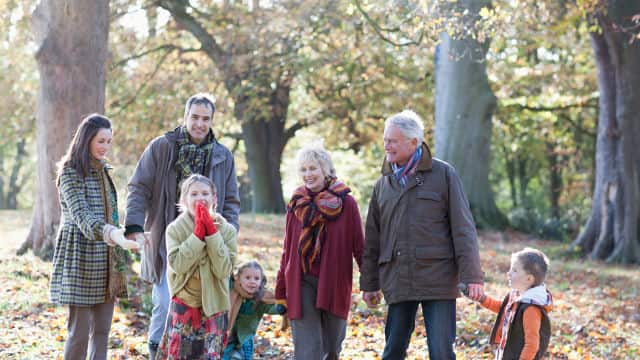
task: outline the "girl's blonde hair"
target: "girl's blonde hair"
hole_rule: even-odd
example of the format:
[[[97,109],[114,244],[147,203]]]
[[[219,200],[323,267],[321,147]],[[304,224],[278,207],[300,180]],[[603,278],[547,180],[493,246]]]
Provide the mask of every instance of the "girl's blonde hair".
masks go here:
[[[180,212],[184,212],[187,211],[186,200],[186,196],[191,186],[195,183],[201,183],[209,186],[212,192],[212,195],[216,195],[217,191],[216,187],[212,180],[202,175],[198,174],[192,174],[180,183],[180,195],[178,204],[177,204]],[[217,204],[212,204],[214,211]]]
[[[234,281],[238,281],[243,271],[247,269],[258,269],[261,275],[261,280],[259,288],[255,296],[256,299],[260,299],[263,297],[264,291],[266,287],[267,281],[264,271],[261,265],[256,261],[249,261],[243,263],[239,265],[234,275]]]

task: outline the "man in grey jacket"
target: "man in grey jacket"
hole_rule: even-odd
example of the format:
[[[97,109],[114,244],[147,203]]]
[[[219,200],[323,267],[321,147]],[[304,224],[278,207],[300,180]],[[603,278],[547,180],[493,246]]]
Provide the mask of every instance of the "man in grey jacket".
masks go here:
[[[201,93],[192,96],[186,103],[183,124],[175,129],[152,140],[148,145],[138,163],[128,186],[125,226],[125,235],[130,239],[141,239],[145,230],[151,232],[143,252],[141,270],[141,277],[146,281],[153,283],[152,299],[153,307],[149,332],[149,345],[150,359],[154,356],[163,333],[170,300],[166,276],[166,255],[165,234],[166,226],[178,216],[179,183],[194,172],[209,177],[217,187],[218,211],[237,229],[240,206],[233,154],[216,140],[211,129],[212,120],[215,112],[215,101],[212,95]]]
[[[432,157],[424,138],[424,131],[420,117],[412,111],[405,111],[388,118],[385,123],[384,140],[385,160],[382,167],[382,175],[376,183],[370,200],[365,232],[365,245],[360,281],[364,301],[372,308],[381,301],[381,289],[388,307],[385,329],[385,346],[382,359],[404,359],[414,327],[417,309],[420,304],[424,316],[430,359],[456,359],[453,347],[455,336],[457,285],[460,281],[468,285],[470,298],[479,299],[483,292],[483,274],[481,270],[475,226],[462,185],[453,167],[445,162]]]

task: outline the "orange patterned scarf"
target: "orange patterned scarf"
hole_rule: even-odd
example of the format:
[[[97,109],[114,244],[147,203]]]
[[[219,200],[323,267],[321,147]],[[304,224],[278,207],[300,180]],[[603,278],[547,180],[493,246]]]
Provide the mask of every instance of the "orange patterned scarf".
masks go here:
[[[302,223],[302,231],[299,240],[298,250],[300,254],[303,273],[307,273],[314,261],[320,253],[325,236],[325,228],[326,222],[336,220],[342,214],[344,198],[351,191],[346,185],[336,179],[332,179],[325,189],[316,194],[312,193],[304,185],[295,190],[287,208],[287,212],[293,212],[298,220]]]

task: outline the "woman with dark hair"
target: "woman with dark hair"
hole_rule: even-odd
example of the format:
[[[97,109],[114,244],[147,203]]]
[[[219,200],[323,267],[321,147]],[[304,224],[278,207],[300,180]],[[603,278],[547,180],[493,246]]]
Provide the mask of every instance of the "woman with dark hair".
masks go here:
[[[138,248],[138,243],[124,239],[123,230],[118,229],[118,213],[116,189],[108,172],[111,168],[106,164],[105,157],[111,147],[112,131],[109,119],[99,114],[92,114],[82,120],[66,153],[58,164],[57,186],[59,190],[62,217],[56,241],[50,287],[50,300],[55,303],[68,306],[69,312],[67,325],[68,333],[64,354],[65,359],[86,359],[88,344],[91,359],[106,359],[108,340],[115,298],[127,296],[125,272],[127,248]]]

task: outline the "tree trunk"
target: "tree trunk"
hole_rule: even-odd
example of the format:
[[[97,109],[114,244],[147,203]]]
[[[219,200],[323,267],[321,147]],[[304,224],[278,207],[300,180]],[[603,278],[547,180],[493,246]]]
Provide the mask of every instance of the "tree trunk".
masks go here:
[[[51,257],[60,216],[58,193],[55,185],[56,171],[56,163],[63,155],[77,127],[83,116],[93,112],[104,113],[105,89],[105,64],[107,56],[107,41],[109,25],[109,15],[108,0],[42,0],[33,13],[33,27],[37,48],[36,56],[40,77],[40,85],[37,102],[36,126],[38,163],[36,177],[37,191],[31,226],[28,236],[18,253],[32,249],[34,253],[44,258]]]
[[[4,209],[6,207],[5,194],[5,184],[3,176],[0,176],[0,209]],[[4,157],[0,155],[0,171],[4,171]]]
[[[289,80],[281,81],[279,85],[275,90],[270,90],[269,85],[265,84],[262,91],[258,91],[263,99],[271,99],[264,105],[269,111],[256,111],[256,106],[249,103],[256,100],[245,95],[252,92],[239,91],[234,93],[242,94],[235,98],[234,116],[242,122],[243,140],[246,149],[245,154],[247,162],[252,193],[252,211],[264,213],[283,213],[285,209],[282,189],[280,168],[284,147],[293,133],[285,128],[286,116],[289,103],[290,85]],[[235,88],[236,85],[232,85],[228,82],[227,87]]]
[[[518,206],[518,202],[516,184],[516,171],[515,169],[516,165],[516,161],[510,157],[505,146],[504,148],[505,168],[510,187],[510,192],[512,204],[512,207],[515,208]]]
[[[284,213],[284,200],[281,182],[280,165],[284,147],[281,126],[277,120],[255,120],[242,122],[243,137],[246,150],[245,154],[248,165],[248,170],[251,183],[252,199],[252,211],[266,213]]]
[[[551,216],[555,219],[560,219],[560,212],[559,199],[563,189],[562,176],[562,169],[559,160],[559,156],[555,150],[555,144],[548,142],[546,144],[546,152],[550,175],[549,178],[549,192],[550,198]]]
[[[640,140],[640,104],[637,100],[640,96],[640,40],[630,41],[633,34],[628,33],[626,29],[633,29],[631,17],[640,13],[640,3],[636,1],[612,0],[607,3],[606,12],[593,15],[599,24],[601,31],[592,33],[591,37],[598,69],[598,80],[600,95],[599,104],[600,108],[596,149],[595,186],[592,203],[592,211],[585,227],[573,244],[573,248],[594,259],[602,259],[608,262],[631,263],[640,263],[640,240],[638,229],[640,198],[640,154],[637,150],[637,145]]]
[[[17,209],[18,205],[17,201],[17,197],[22,188],[23,182],[19,180],[20,172],[27,154],[25,147],[26,147],[26,139],[22,136],[16,145],[16,152],[7,188],[7,192],[4,198],[6,202],[4,208],[9,209]]]
[[[492,125],[492,115],[496,105],[496,99],[489,85],[486,72],[485,59],[488,43],[481,43],[470,37],[459,39],[453,39],[446,34],[441,34],[441,41],[436,52],[435,67],[436,88],[435,93],[435,150],[438,157],[452,164],[459,174],[468,198],[476,222],[480,227],[503,228],[507,223],[507,219],[497,208],[489,181],[490,156]],[[491,5],[489,1],[465,0],[457,3],[472,14],[477,14],[482,7]]]
[[[519,196],[521,203],[523,207],[527,208],[531,206],[527,193],[528,185],[530,179],[527,165],[528,167],[529,160],[526,155],[519,152],[516,157],[517,161],[516,160],[518,178],[519,186]]]

